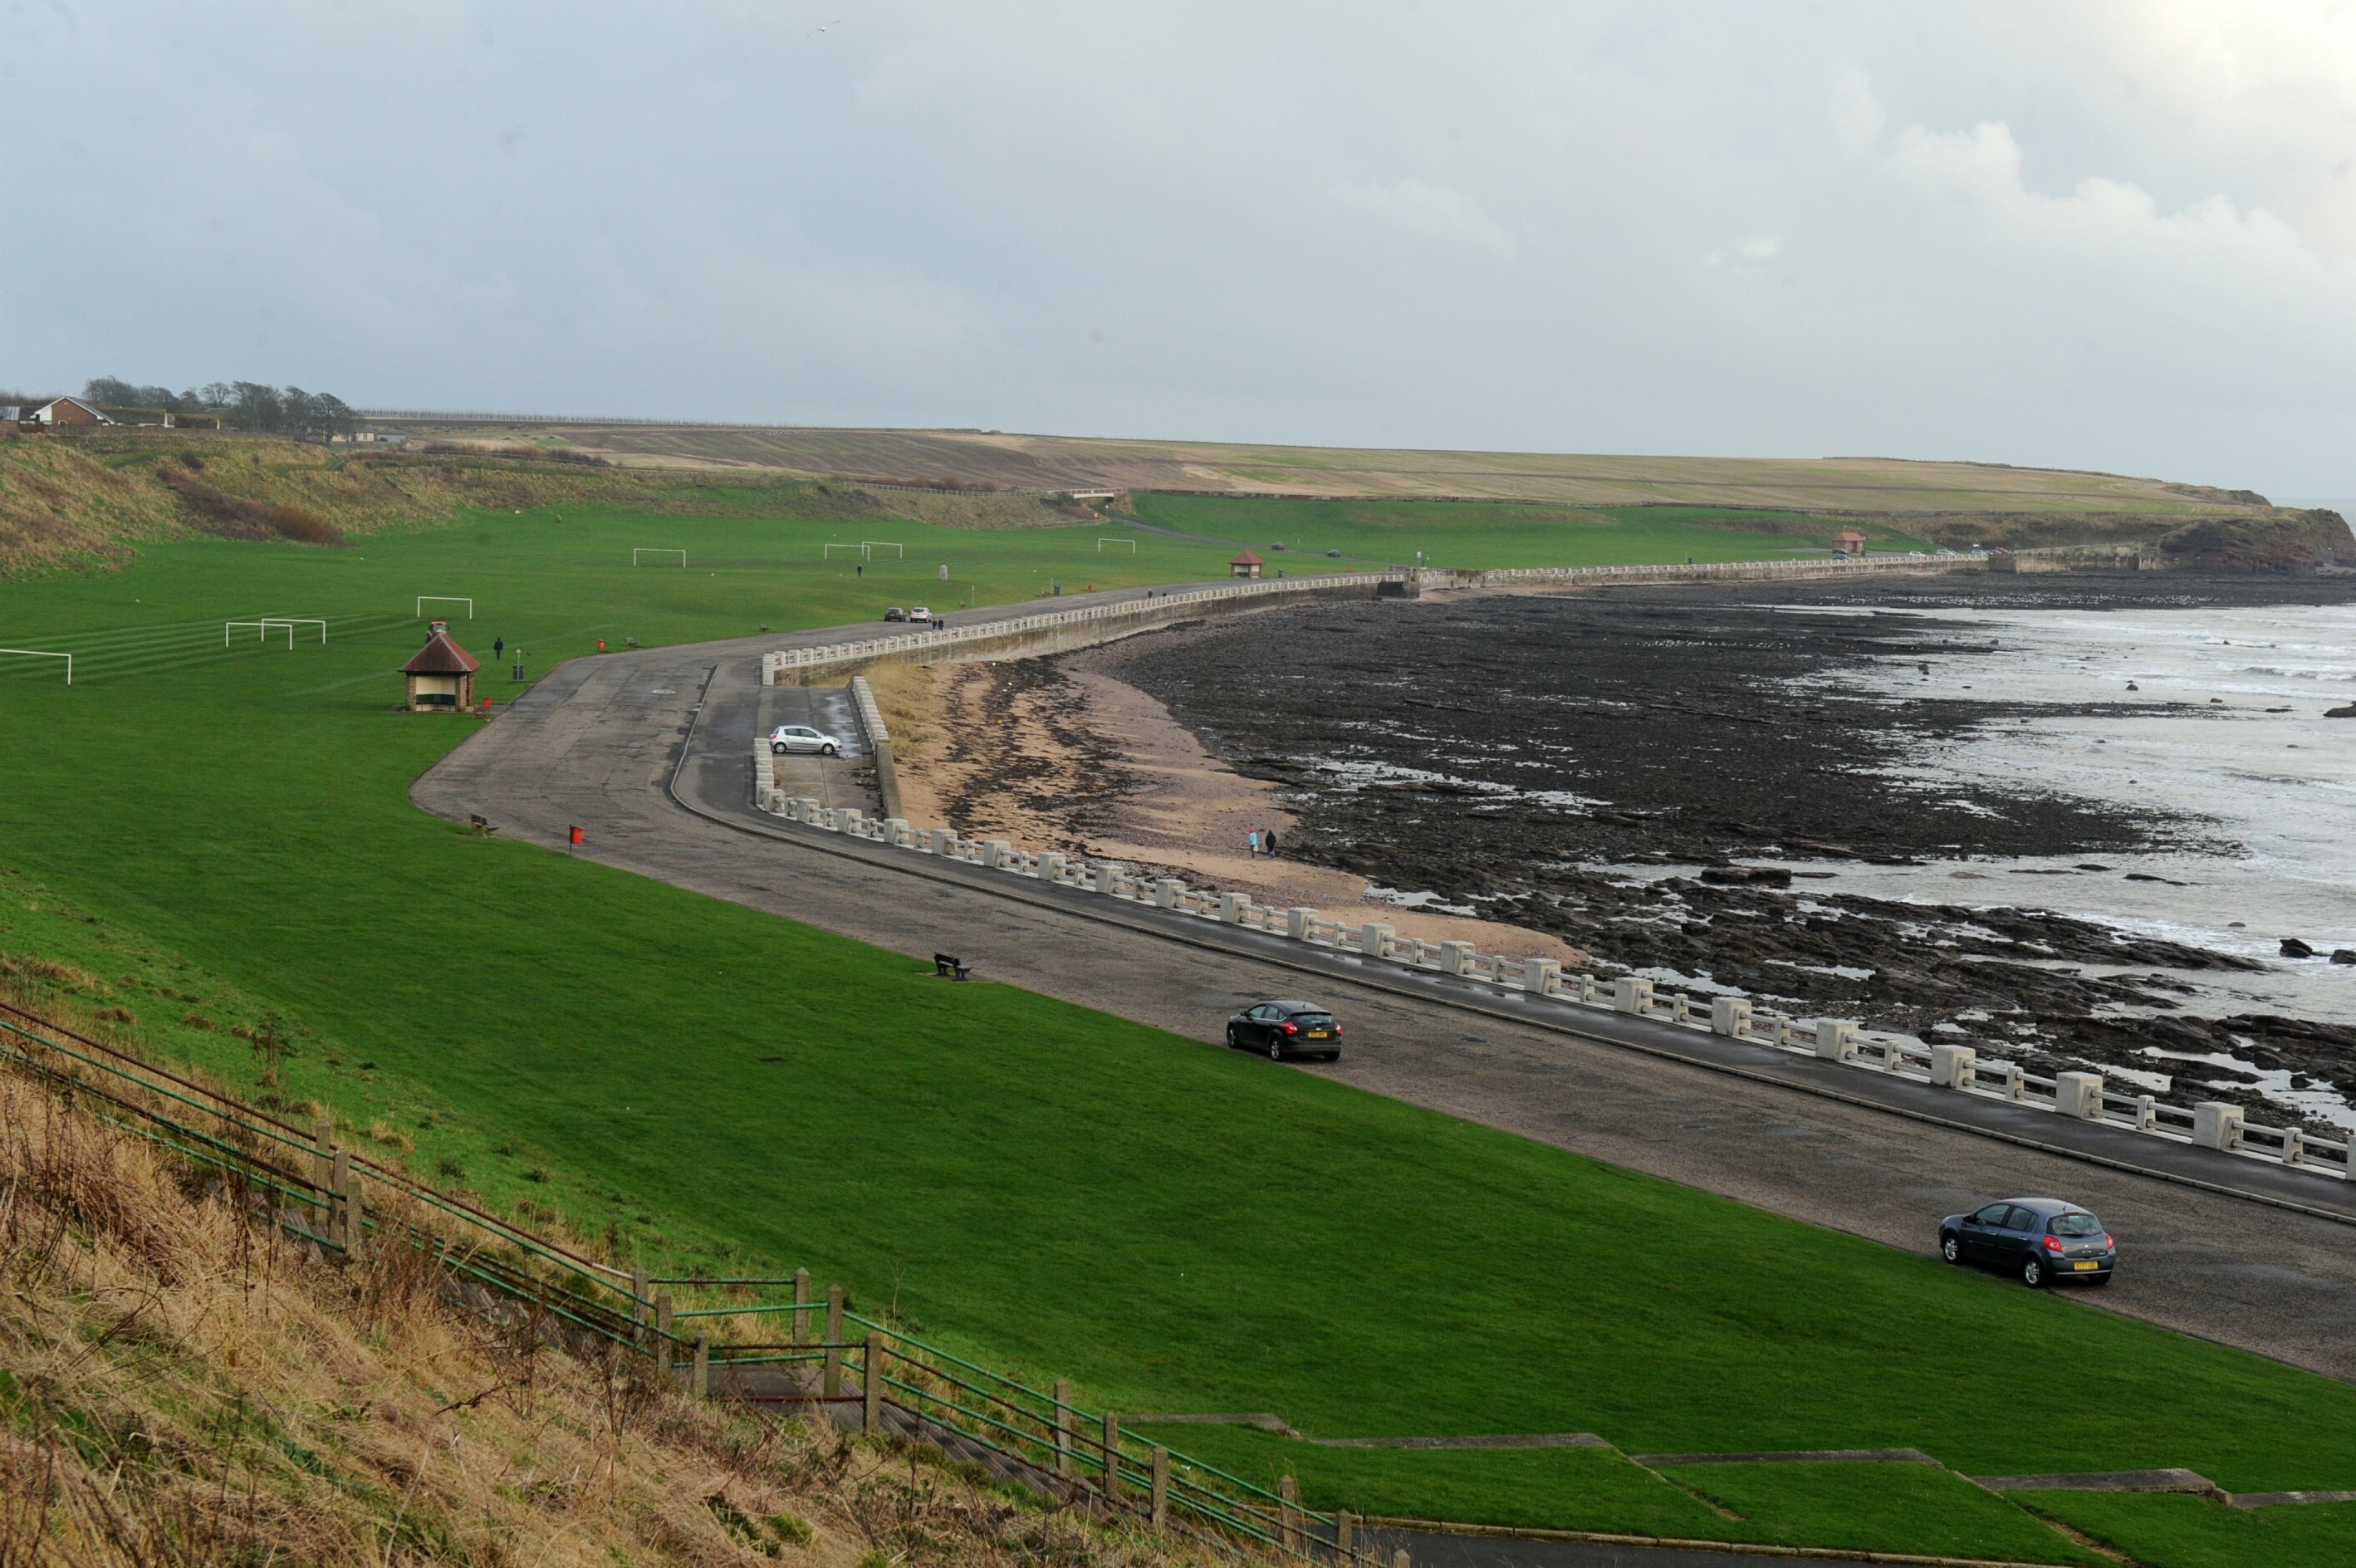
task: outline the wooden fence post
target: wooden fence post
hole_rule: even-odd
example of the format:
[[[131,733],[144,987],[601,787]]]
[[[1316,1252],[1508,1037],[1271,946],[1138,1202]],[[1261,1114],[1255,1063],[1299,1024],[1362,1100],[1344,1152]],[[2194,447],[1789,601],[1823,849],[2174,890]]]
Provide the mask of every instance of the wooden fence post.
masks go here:
[[[1168,1519],[1168,1499],[1170,1471],[1169,1451],[1157,1444],[1151,1448],[1151,1517],[1153,1527],[1158,1530],[1166,1529]]]
[[[1284,1550],[1298,1553],[1301,1550],[1301,1536],[1298,1509],[1298,1484],[1295,1476],[1288,1474],[1280,1478],[1280,1541]]]
[[[1411,1568],[1409,1553],[1405,1548],[1400,1548],[1394,1552],[1392,1560],[1392,1568]]]
[[[1119,1456],[1119,1431],[1116,1413],[1107,1410],[1102,1418],[1103,1477],[1102,1481],[1104,1496],[1108,1505],[1118,1505],[1120,1494]]]
[[[631,1286],[633,1299],[630,1309],[630,1316],[633,1326],[633,1343],[641,1348],[646,1348],[648,1325],[651,1311],[650,1283],[648,1271],[641,1265],[633,1272]]]
[[[872,1329],[866,1337],[864,1361],[862,1373],[863,1402],[862,1431],[869,1434],[880,1434],[882,1427],[882,1407],[884,1392],[883,1335]]]
[[[841,1396],[842,1379],[842,1321],[844,1293],[841,1284],[830,1284],[828,1288],[822,1390],[823,1396],[830,1399]]]
[[[1336,1510],[1336,1552],[1346,1557],[1352,1553],[1355,1531],[1353,1516],[1346,1510]]]
[[[364,1261],[367,1255],[364,1222],[365,1216],[363,1178],[359,1171],[347,1167],[344,1217],[344,1245],[347,1257],[353,1262]]]
[[[1055,1472],[1059,1477],[1069,1479],[1075,1476],[1074,1454],[1076,1432],[1074,1413],[1070,1406],[1070,1385],[1067,1380],[1058,1379],[1054,1381]]]
[[[328,1187],[331,1206],[328,1216],[327,1232],[330,1242],[348,1252],[348,1235],[349,1177],[350,1174],[348,1151],[338,1148],[334,1153],[330,1165]]]
[[[654,1298],[655,1322],[655,1350],[658,1373],[668,1380],[672,1369],[672,1304],[669,1291],[658,1291]]]
[[[315,1125],[316,1150],[313,1160],[314,1205],[320,1212],[318,1217],[329,1219],[329,1233],[332,1238],[333,1189],[331,1183],[333,1174],[334,1137],[332,1118],[323,1114],[316,1119]]]
[[[710,1343],[708,1335],[699,1335],[694,1344],[691,1387],[693,1396],[700,1400],[708,1400],[710,1396],[710,1370],[709,1367]]]
[[[796,1269],[793,1280],[793,1303],[797,1309],[790,1315],[792,1322],[790,1342],[796,1346],[809,1344],[811,1327],[807,1308],[810,1301],[809,1288],[810,1277],[808,1268]]]

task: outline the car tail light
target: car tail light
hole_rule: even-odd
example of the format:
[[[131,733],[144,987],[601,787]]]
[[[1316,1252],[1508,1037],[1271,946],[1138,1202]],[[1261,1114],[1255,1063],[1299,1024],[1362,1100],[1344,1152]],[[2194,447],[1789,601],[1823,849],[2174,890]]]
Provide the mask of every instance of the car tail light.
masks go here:
[[[2043,1239],[2043,1245],[2047,1251],[2058,1253],[2063,1251],[2063,1244],[2060,1239],[2049,1236]]]
[[[1299,1028],[1294,1023],[1287,1022],[1280,1026],[1281,1032],[1289,1036],[1299,1034]]]
[[[2112,1238],[2108,1233],[2104,1233],[2102,1238],[2102,1245],[2106,1250],[2111,1250],[2115,1247]]]

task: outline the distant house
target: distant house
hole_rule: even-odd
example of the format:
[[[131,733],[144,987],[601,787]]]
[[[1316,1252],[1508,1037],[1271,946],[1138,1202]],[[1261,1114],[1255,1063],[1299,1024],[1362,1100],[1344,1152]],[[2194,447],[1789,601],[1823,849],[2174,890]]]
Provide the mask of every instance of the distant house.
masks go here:
[[[1835,535],[1834,543],[1837,552],[1847,556],[1862,556],[1866,552],[1867,538],[1862,532],[1855,530],[1846,530]]]
[[[423,647],[402,668],[405,678],[406,708],[412,712],[464,711],[473,704],[473,678],[480,663],[451,639],[446,622],[434,622]]]
[[[1249,550],[1245,550],[1230,561],[1231,575],[1237,578],[1256,579],[1261,577],[1265,563],[1261,558]]]
[[[115,423],[107,414],[96,406],[75,397],[63,397],[35,409],[29,417],[39,424],[57,426],[92,426]]]

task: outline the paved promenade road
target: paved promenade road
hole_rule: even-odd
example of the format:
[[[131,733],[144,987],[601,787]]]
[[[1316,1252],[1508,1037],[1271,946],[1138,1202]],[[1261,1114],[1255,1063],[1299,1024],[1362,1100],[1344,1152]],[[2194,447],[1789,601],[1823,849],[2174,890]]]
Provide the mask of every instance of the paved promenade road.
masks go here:
[[[479,811],[507,836],[562,846],[568,823],[587,830],[583,852],[609,865],[913,955],[954,950],[984,975],[1215,1044],[1237,1001],[1309,990],[1347,1012],[1353,1047],[1339,1065],[1309,1069],[1377,1092],[1913,1251],[1928,1252],[1936,1218],[1992,1196],[2063,1194],[2097,1210],[2120,1239],[2128,1262],[2105,1294],[2072,1293],[2088,1309],[2117,1311],[2356,1381],[2356,1224],[2096,1162],[2109,1159],[2356,1219],[2356,1188],[1928,1089],[1628,1020],[1602,1019],[1583,1030],[1626,1036],[1625,1044],[1569,1034],[1489,988],[1402,972],[1299,945],[798,829],[750,809],[750,748],[761,709],[758,655],[785,647],[873,635],[866,626],[583,658],[558,668],[418,782],[412,797],[423,809],[458,822]],[[1027,605],[958,618],[960,624],[1032,612]]]

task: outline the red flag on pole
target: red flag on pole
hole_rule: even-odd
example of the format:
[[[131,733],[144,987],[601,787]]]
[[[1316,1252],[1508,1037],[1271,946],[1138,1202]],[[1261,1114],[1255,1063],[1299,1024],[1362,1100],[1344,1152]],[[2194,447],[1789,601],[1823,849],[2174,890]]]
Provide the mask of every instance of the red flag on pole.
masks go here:
[[[584,837],[584,832],[579,826],[570,826],[568,830],[569,835],[569,842],[571,845],[577,846],[583,843]]]

